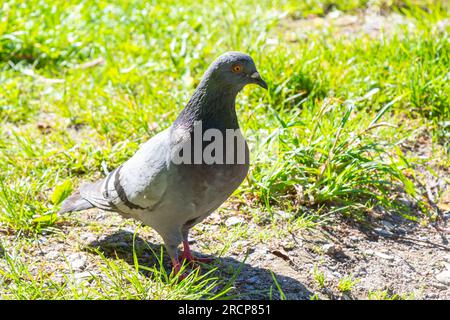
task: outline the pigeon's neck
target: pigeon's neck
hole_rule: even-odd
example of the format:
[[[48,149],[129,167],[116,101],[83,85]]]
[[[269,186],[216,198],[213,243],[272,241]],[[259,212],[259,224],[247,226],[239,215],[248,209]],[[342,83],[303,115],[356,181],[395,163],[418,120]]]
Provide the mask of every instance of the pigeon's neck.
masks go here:
[[[219,87],[208,81],[202,81],[197,88],[186,106],[175,121],[173,126],[178,127],[193,128],[195,122],[201,121],[203,129],[215,128],[220,130],[229,129],[237,129],[239,126],[235,109],[235,101],[239,90],[232,87]]]

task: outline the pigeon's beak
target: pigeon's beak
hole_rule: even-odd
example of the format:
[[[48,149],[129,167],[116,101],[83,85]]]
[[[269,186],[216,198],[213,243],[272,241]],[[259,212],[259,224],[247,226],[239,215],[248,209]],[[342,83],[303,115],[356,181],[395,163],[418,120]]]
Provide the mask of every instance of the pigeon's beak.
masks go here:
[[[262,87],[262,88],[267,89],[268,89],[267,83],[261,78],[260,74],[256,71],[254,73],[250,75],[250,77],[253,81],[255,83]]]

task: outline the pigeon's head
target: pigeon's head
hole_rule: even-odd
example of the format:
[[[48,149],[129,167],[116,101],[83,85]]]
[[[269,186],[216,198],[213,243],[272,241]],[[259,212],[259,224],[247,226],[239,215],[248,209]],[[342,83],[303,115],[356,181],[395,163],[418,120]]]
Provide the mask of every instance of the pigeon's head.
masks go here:
[[[267,84],[261,77],[257,70],[253,60],[249,55],[239,52],[227,52],[218,57],[209,68],[206,75],[207,75],[208,81],[213,81],[215,85],[217,85],[223,88],[228,87],[240,91],[246,84],[256,84],[266,89],[267,89]]]

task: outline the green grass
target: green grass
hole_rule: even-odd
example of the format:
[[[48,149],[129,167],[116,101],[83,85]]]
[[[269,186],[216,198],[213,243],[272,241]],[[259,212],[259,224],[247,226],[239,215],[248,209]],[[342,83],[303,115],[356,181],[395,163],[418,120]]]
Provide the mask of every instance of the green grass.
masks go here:
[[[343,293],[351,293],[351,292],[354,287],[359,281],[358,279],[352,279],[354,278],[350,275],[340,279],[338,285],[338,290]]]
[[[0,7],[0,232],[17,239],[39,239],[44,234],[57,235],[66,218],[55,216],[61,200],[82,181],[102,177],[104,163],[111,170],[132,155],[142,143],[172,122],[183,107],[210,62],[223,51],[238,50],[250,53],[270,89],[266,92],[251,86],[238,96],[238,112],[241,124],[250,139],[263,139],[252,151],[253,163],[249,177],[235,195],[243,204],[241,212],[269,230],[255,234],[244,229],[239,236],[267,242],[280,224],[292,232],[315,227],[323,214],[361,220],[380,208],[417,220],[434,220],[437,213],[424,197],[417,181],[416,164],[429,161],[406,151],[401,144],[413,141],[420,135],[429,135],[439,168],[449,169],[450,57],[449,25],[441,22],[450,17],[447,1],[376,1],[375,7],[387,14],[398,13],[413,23],[414,28],[396,25],[373,37],[360,31],[354,38],[331,25],[316,32],[290,27],[282,21],[323,16],[337,9],[352,15],[367,9],[369,1],[243,1],[239,3],[200,1],[194,4],[186,1],[101,1],[96,4],[82,1],[6,0]],[[150,271],[154,276],[147,278],[120,260],[99,258],[105,278],[86,291],[76,284],[61,285],[53,283],[45,272],[28,269],[24,250],[28,245],[16,240],[18,248],[13,255],[14,246],[5,248],[5,265],[0,264],[0,283],[16,285],[0,293],[1,298],[212,298],[211,287],[217,285],[213,275],[193,275],[190,284],[176,285],[167,282],[160,269]],[[289,222],[276,220],[279,210],[292,214]],[[147,292],[153,285],[166,293]],[[413,207],[404,205],[404,197],[413,202]],[[276,291],[283,292],[276,282]]]
[[[317,266],[315,266],[312,273],[315,282],[319,289],[322,289],[326,287],[326,278],[324,273],[318,270]]]
[[[214,274],[215,269],[199,274],[198,270],[190,273],[186,278],[180,281],[177,276],[167,273],[163,264],[162,255],[156,255],[158,263],[150,268],[139,264],[134,250],[134,267],[122,260],[113,260],[106,258],[101,252],[96,251],[99,257],[98,263],[100,272],[80,278],[76,278],[75,273],[67,262],[67,271],[57,278],[55,274],[47,271],[45,263],[41,263],[36,270],[31,270],[17,251],[11,249],[11,253],[4,253],[5,267],[0,268],[0,294],[3,299],[131,299],[201,299],[217,299],[226,294],[232,287],[226,286],[223,280],[219,280]],[[181,270],[187,270],[186,266]]]
[[[371,300],[414,300],[414,293],[404,294],[399,294],[391,293],[386,290],[382,291],[370,291],[368,294],[368,299]]]

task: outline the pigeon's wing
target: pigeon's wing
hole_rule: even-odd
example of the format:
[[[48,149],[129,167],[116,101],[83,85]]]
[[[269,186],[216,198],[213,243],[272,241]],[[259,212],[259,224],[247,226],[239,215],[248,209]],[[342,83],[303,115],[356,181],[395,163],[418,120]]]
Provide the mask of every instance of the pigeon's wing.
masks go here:
[[[168,129],[158,134],[145,143],[131,158],[109,174],[106,178],[95,183],[84,185],[80,188],[80,193],[83,198],[91,203],[96,207],[106,210],[116,211],[127,214],[131,214],[137,211],[150,210],[161,201],[167,189],[168,173],[167,158],[169,147],[169,131]]]

